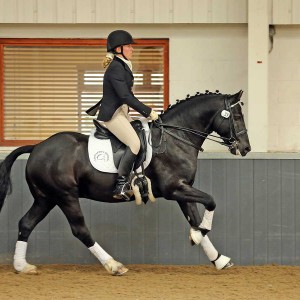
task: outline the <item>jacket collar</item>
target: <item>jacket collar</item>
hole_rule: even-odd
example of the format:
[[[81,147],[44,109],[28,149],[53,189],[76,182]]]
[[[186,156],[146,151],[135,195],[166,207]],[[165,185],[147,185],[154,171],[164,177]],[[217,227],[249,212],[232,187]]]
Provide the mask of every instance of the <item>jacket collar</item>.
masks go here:
[[[132,62],[126,59],[121,57],[122,56],[116,56],[123,61],[129,68],[132,72]]]
[[[132,75],[132,72],[127,64],[121,59],[115,55],[114,58],[114,60],[120,62],[128,72]]]

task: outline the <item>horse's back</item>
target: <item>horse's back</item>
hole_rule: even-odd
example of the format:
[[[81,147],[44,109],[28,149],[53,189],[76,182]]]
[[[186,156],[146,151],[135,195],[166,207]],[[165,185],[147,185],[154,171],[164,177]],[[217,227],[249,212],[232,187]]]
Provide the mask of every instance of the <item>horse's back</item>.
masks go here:
[[[48,184],[62,188],[68,188],[72,186],[76,186],[76,177],[79,170],[83,170],[86,165],[89,164],[87,150],[88,136],[74,132],[60,132],[37,144],[29,157],[26,167],[26,176],[29,184],[33,182],[36,184]]]
[[[33,157],[35,160],[43,158],[47,160],[60,159],[64,157],[66,158],[79,152],[84,151],[87,147],[88,140],[88,136],[75,132],[61,132],[52,136],[47,139],[36,145],[30,156],[29,163]]]

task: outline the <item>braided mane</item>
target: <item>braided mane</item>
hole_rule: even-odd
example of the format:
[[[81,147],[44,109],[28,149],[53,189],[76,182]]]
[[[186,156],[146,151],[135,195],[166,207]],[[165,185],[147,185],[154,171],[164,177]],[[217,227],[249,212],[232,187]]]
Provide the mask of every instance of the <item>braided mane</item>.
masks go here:
[[[206,90],[205,93],[198,92],[194,95],[192,96],[191,97],[189,93],[186,97],[186,98],[181,100],[177,99],[175,104],[170,104],[166,110],[165,111],[161,111],[161,115],[162,115],[168,112],[182,103],[193,99],[197,97],[201,97],[209,95],[226,95],[221,93],[220,94],[219,90],[214,91],[216,92],[211,92],[208,90]]]

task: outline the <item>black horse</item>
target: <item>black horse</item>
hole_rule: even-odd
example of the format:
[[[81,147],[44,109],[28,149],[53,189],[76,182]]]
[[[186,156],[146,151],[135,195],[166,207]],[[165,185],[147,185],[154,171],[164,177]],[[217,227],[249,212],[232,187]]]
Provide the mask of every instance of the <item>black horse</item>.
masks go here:
[[[251,150],[242,112],[240,99],[243,91],[233,95],[225,95],[218,93],[213,93],[197,94],[184,100],[178,101],[161,114],[159,122],[154,123],[151,130],[154,153],[151,163],[145,170],[147,176],[151,181],[154,196],[177,201],[191,227],[190,236],[192,244],[201,244],[210,261],[214,262],[218,270],[231,266],[230,258],[219,254],[208,239],[207,234],[211,229],[213,214],[216,205],[213,198],[209,195],[192,187],[195,178],[198,154],[206,138],[212,139],[228,147],[232,155],[240,154],[244,156]],[[36,267],[27,263],[26,258],[27,241],[34,228],[57,204],[68,219],[73,235],[79,239],[99,260],[111,274],[118,275],[124,274],[128,270],[120,263],[116,261],[95,242],[86,226],[79,202],[79,198],[87,198],[104,202],[112,202],[121,201],[112,198],[113,189],[117,174],[102,173],[94,169],[89,160],[87,151],[88,141],[88,136],[79,133],[69,132],[61,132],[36,145],[22,146],[10,153],[0,165],[0,210],[10,187],[10,173],[12,165],[19,155],[26,153],[30,153],[26,167],[26,179],[35,202],[19,222],[19,232],[14,259],[14,267],[18,272],[36,273]],[[205,211],[202,221],[197,208],[197,203],[204,204]],[[210,135],[214,131],[221,137]]]

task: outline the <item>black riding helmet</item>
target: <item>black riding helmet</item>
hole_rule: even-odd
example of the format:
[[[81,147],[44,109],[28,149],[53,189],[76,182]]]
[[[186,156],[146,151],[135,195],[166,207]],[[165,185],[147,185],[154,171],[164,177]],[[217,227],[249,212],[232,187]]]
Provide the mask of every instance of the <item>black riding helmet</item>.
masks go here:
[[[110,33],[107,39],[107,52],[112,52],[118,54],[122,54],[124,57],[122,48],[121,53],[118,53],[113,50],[116,48],[116,47],[135,43],[131,35],[131,34],[126,31],[122,30],[117,30]]]

